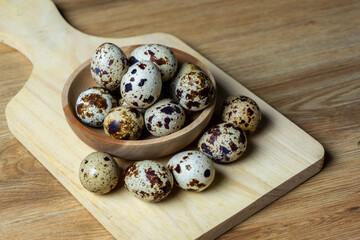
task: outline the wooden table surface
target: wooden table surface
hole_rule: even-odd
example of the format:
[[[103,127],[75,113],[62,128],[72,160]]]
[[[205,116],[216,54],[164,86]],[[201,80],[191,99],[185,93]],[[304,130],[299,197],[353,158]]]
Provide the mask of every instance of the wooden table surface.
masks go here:
[[[177,36],[263,99],[322,143],[326,151],[324,170],[283,197],[222,236],[220,239],[360,239],[360,2],[344,0],[319,0],[225,1],[167,1],[163,0],[151,1],[90,1],[55,0],[56,4],[66,20],[76,28],[86,33],[108,37],[126,37],[155,32],[165,32]],[[31,73],[32,63],[21,54],[4,44],[0,45],[0,239],[74,239],[92,238],[113,239],[110,235],[77,201],[10,133],[7,126],[4,112],[6,104],[21,88]]]

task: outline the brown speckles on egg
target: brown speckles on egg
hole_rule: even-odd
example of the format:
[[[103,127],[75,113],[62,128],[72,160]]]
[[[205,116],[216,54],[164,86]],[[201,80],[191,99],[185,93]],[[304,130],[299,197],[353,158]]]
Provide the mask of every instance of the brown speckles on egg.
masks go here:
[[[166,93],[168,94],[167,98],[168,97],[177,101],[177,95],[180,97],[182,93],[181,92],[177,93],[176,90],[176,86],[179,81],[184,74],[195,70],[202,70],[196,65],[191,63],[185,62],[181,64],[177,73],[171,80],[167,82],[166,87],[165,85]]]
[[[128,65],[126,56],[121,49],[117,46],[111,43],[104,43],[99,46],[96,50],[91,62],[90,71],[91,69],[91,74],[96,83],[102,87],[107,88],[105,89],[113,90],[119,87],[120,82],[123,76],[126,72],[128,68]]]
[[[105,133],[109,136],[113,138],[120,139],[127,139],[131,140],[136,139],[141,135],[143,128],[144,122],[142,114],[138,112],[134,112],[138,110],[122,106],[112,109],[106,117],[104,121],[104,127]]]
[[[178,81],[175,88],[176,96],[179,102],[185,109],[193,111],[199,111],[207,107],[210,101],[214,94],[214,88],[212,83],[209,77],[202,71],[198,70],[193,70],[195,71],[188,72],[182,75]]]
[[[140,83],[139,81],[138,86],[142,87],[143,85],[144,87],[144,83],[148,80],[145,78],[144,79],[140,79]]]
[[[129,59],[129,64],[130,66],[139,61],[133,56],[132,55]]]
[[[216,126],[212,128],[207,131],[207,132],[210,136],[209,140],[208,138],[208,143],[210,144],[214,144],[215,140],[216,142],[217,137],[221,135],[221,131],[220,131],[219,127]]]
[[[132,58],[140,61],[149,61],[155,64],[159,70],[163,82],[170,80],[175,74],[177,69],[177,60],[174,54],[171,49],[163,45],[157,44],[146,44],[148,45],[143,45],[133,50],[131,54],[130,61],[133,62]]]
[[[261,120],[262,116],[259,108],[255,101],[250,98],[246,96],[231,96],[225,99],[222,117],[223,121],[231,123],[243,129],[246,133],[250,134],[254,132],[257,128]]]
[[[157,66],[160,66],[167,63],[168,59],[165,55],[165,59],[163,58],[158,58],[153,51],[149,50],[148,49],[148,53],[150,54],[150,61],[156,63]],[[147,55],[146,53],[145,55]]]
[[[129,106],[141,109],[147,108],[151,106],[159,97],[161,93],[162,85],[161,77],[159,71],[153,63],[148,61],[140,61],[131,66],[128,71],[124,76],[122,80],[120,88],[122,96],[124,100]]]
[[[147,160],[141,161],[131,164],[125,171],[124,176],[125,188],[133,195],[141,199],[152,202],[157,202],[163,199],[171,192],[173,185],[174,181],[171,172],[163,165],[154,161]]]
[[[205,184],[198,182],[200,181],[196,179],[192,179],[190,183],[189,182],[187,186],[189,187],[193,187],[202,188],[206,186]]]
[[[125,86],[125,90],[124,90],[126,93],[130,91],[132,91],[132,84],[130,83],[126,83]]]
[[[149,105],[153,103],[155,99],[154,97],[150,95],[148,98],[144,98],[143,102],[150,104]]]
[[[145,171],[145,175],[148,180],[149,181],[151,185],[149,185],[153,188],[155,184],[156,184],[160,186],[164,183],[163,182],[160,177],[158,173],[155,172],[155,169],[154,171],[151,167],[146,170]]]
[[[77,104],[76,107],[76,112],[78,116],[82,116],[80,115],[84,114],[85,110],[84,105],[84,103],[79,103],[81,104]]]
[[[140,69],[145,70],[145,68],[148,66],[143,62],[139,62],[139,64],[138,65]]]
[[[231,151],[236,151],[238,148],[237,144],[236,144],[232,141],[230,141],[229,146],[230,144]]]
[[[184,91],[179,89],[176,89],[176,95],[177,99],[180,99],[181,98]]]
[[[179,130],[184,125],[185,121],[185,113],[181,106],[177,103],[169,99],[163,99],[156,103],[147,110],[145,114],[145,118],[146,126],[148,130],[152,135],[157,136],[164,136]]]
[[[184,103],[186,107],[186,109],[190,110],[191,109],[198,109],[200,107],[200,103],[199,102],[189,101],[191,100],[187,101]]]
[[[111,109],[117,105],[115,99],[109,91],[103,88],[93,87],[83,92],[78,96],[75,107],[76,114],[80,121],[87,125],[94,127],[101,127],[104,119],[107,114]]]
[[[119,180],[120,176],[120,172],[118,166],[116,162],[109,154],[98,152],[94,152],[85,157],[85,159],[81,162],[80,166],[79,177],[82,184],[86,189],[92,192],[100,194],[104,194],[110,192],[117,184]]]
[[[185,151],[177,154],[170,159],[167,165],[172,172],[176,181],[177,185],[183,189],[187,190],[200,192],[207,188],[212,182],[215,176],[215,170],[214,165],[208,157],[202,153],[198,151]],[[181,171],[178,170],[181,169]]]
[[[87,94],[82,97],[81,98],[82,101],[89,104],[89,105],[93,105],[98,108],[106,110],[108,107],[107,100],[101,95],[103,94],[93,93],[89,93],[91,94]]]
[[[121,127],[125,127],[125,124],[122,120],[121,122],[119,121],[113,120],[115,121],[111,121],[107,126],[108,131],[110,135],[114,135],[120,131],[121,129]],[[121,126],[122,125],[124,126]]]
[[[174,169],[177,173],[181,173],[181,168],[179,164],[178,163]]]
[[[165,117],[164,120],[164,127],[167,129],[169,129],[169,124],[171,120],[169,117]]]
[[[204,134],[200,139],[198,145],[198,149],[206,155],[213,160],[217,162],[224,163],[232,162],[238,159],[245,152],[247,145],[247,141],[246,136],[243,130],[230,123],[221,123],[213,127],[206,132]]]
[[[208,178],[210,176],[211,172],[211,170],[210,169],[206,169],[204,173],[204,177]]]
[[[173,183],[169,180],[165,183],[165,187],[161,187],[160,189],[164,192],[164,194],[170,193],[171,189],[172,191]]]
[[[130,176],[136,173],[134,172],[137,170],[137,166],[134,164],[132,164],[130,165],[125,169],[123,177],[124,178],[128,176]]]

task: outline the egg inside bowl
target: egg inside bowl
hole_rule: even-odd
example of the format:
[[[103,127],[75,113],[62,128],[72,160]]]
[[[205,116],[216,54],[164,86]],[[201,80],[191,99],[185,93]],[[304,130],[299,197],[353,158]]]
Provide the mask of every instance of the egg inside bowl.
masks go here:
[[[201,111],[195,112],[187,111],[186,116],[186,122],[184,127],[178,131],[168,135],[160,137],[154,137],[144,129],[142,136],[136,140],[125,140],[113,139],[106,135],[103,128],[97,128],[89,127],[80,122],[76,116],[75,109],[75,104],[78,96],[84,91],[91,87],[97,86],[90,73],[90,67],[91,59],[89,59],[78,67],[71,75],[64,86],[62,94],[62,104],[66,120],[73,131],[81,140],[96,151],[105,152],[122,159],[135,160],[154,159],[171,154],[185,147],[195,140],[208,124],[214,112],[216,100],[216,84],[213,76],[206,66],[193,56],[175,48],[170,48],[175,54],[179,64],[185,62],[189,62],[198,65],[208,76],[212,82],[215,94],[210,103],[206,108]],[[140,45],[134,45],[121,48],[127,56]]]

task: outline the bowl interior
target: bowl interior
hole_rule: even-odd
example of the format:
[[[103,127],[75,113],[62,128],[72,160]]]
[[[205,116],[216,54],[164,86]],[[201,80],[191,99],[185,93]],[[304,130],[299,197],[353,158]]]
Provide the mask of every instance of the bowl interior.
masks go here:
[[[110,139],[105,133],[102,127],[100,128],[95,128],[84,125],[77,119],[75,111],[75,105],[77,98],[80,94],[82,92],[89,88],[97,85],[92,78],[90,71],[90,65],[91,59],[89,59],[80,66],[73,74],[69,79],[71,82],[67,94],[67,103],[73,116],[79,124],[80,123],[86,130],[94,133],[98,136],[100,135]],[[211,79],[216,90],[215,80],[205,65],[198,60],[192,56],[179,50],[172,48],[177,58],[179,65],[184,62],[190,62],[195,64],[199,66]],[[175,134],[180,134],[184,130],[190,127],[197,122],[202,118],[209,117],[203,115],[209,113],[208,109],[205,114],[204,110],[196,112],[186,111],[186,122],[184,127],[180,130],[174,133],[160,138],[168,138]],[[155,137],[148,132],[145,128],[141,137],[137,140],[116,140],[119,141],[136,141],[138,142],[154,138],[159,139],[159,137]],[[132,50],[141,45],[133,45],[135,46],[123,47],[121,48],[128,57]],[[210,107],[214,107],[215,97],[211,103],[206,109]]]

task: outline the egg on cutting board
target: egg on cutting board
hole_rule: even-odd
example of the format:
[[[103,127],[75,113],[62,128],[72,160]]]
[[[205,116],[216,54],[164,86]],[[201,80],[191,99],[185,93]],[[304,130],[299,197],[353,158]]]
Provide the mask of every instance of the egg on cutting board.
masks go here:
[[[198,150],[203,153],[211,159],[219,163],[229,163],[234,161],[240,158],[245,151],[247,146],[247,139],[246,135],[242,129],[230,123],[221,123],[214,126],[204,133],[199,140],[198,145]]]
[[[93,152],[84,158],[80,165],[79,176],[81,183],[88,191],[100,194],[105,194],[111,191],[117,185],[120,178],[120,171],[118,166],[115,160],[108,154],[100,152]]]
[[[215,175],[215,168],[213,163],[206,155],[201,152],[192,150],[193,151],[187,151],[181,152],[173,156],[169,161],[167,165],[170,170],[172,171],[174,178],[176,184],[183,189],[186,190],[199,192],[205,190],[211,184],[214,179]]]
[[[262,118],[262,115],[258,106],[256,102],[252,99],[246,96],[230,96],[225,99],[223,108],[222,119],[225,123],[226,122],[232,123],[242,129],[248,134],[254,133],[258,126]]]
[[[173,177],[170,171],[167,167],[160,163],[154,161],[148,160],[142,160],[134,163],[127,167],[123,175],[125,188],[134,196],[143,200],[151,202],[158,202],[164,199],[171,191],[173,187],[174,182]]]

